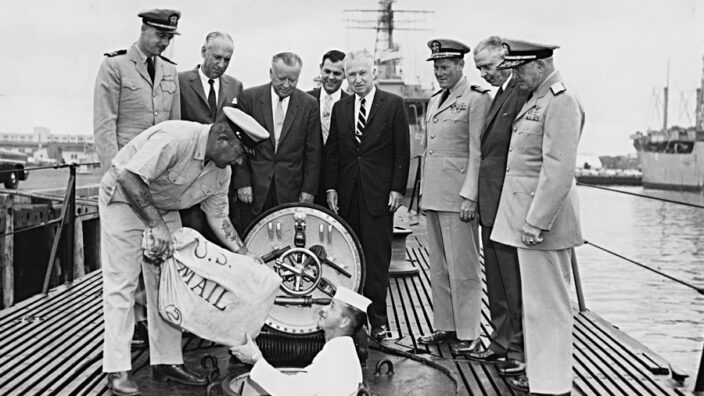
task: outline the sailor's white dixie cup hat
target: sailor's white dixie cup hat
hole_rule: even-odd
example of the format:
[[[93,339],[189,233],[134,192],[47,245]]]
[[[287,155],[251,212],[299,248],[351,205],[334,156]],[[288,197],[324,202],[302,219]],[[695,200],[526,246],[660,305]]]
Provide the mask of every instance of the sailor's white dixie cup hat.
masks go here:
[[[368,307],[371,303],[371,300],[349,289],[342,286],[337,286],[337,290],[335,295],[334,295],[333,299],[346,303],[346,304],[366,313]]]
[[[227,106],[223,108],[223,110],[234,133],[246,148],[253,150],[257,144],[264,140],[269,138],[269,132],[253,118],[238,108]]]

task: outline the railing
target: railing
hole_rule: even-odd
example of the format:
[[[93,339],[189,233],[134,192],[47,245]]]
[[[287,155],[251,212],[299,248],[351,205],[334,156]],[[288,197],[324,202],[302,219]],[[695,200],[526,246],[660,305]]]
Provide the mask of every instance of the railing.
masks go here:
[[[649,266],[632,259],[589,241],[586,240],[583,242],[613,256],[650,271],[660,276],[692,289],[704,296],[704,287],[699,287]],[[577,183],[578,186],[588,187],[598,189],[649,199],[691,207],[704,209],[704,206],[685,202],[678,201],[641,194],[589,184],[581,183]],[[580,312],[586,311],[586,305],[582,291],[581,280],[578,271],[576,257],[573,250],[572,257],[572,267],[574,275],[576,292],[578,299],[578,304]],[[704,395],[704,346],[695,383],[693,391],[698,395]]]
[[[85,216],[96,216],[92,213],[76,214],[76,168],[85,165],[100,165],[96,163],[72,163],[70,164],[60,164],[49,166],[42,166],[25,168],[24,171],[28,172],[45,169],[54,169],[69,168],[69,177],[63,198],[54,196],[41,196],[15,191],[5,190],[12,195],[3,201],[8,216],[4,232],[0,234],[3,246],[9,245],[3,238],[10,238],[21,233],[58,224],[58,228],[54,236],[43,280],[42,294],[47,294],[54,266],[61,244],[66,247],[65,251],[68,252],[61,261],[62,273],[66,275],[65,282],[72,282],[74,277],[74,259],[76,242],[75,237],[76,219]],[[63,201],[60,216],[55,219],[39,222],[41,223],[14,230],[12,208],[14,195],[37,197],[53,201]],[[12,264],[12,242],[9,249],[3,249],[2,259],[6,261],[2,272],[2,305],[6,307],[12,305],[14,301],[13,283],[14,279],[14,269]],[[17,169],[1,171],[3,173],[17,172]]]

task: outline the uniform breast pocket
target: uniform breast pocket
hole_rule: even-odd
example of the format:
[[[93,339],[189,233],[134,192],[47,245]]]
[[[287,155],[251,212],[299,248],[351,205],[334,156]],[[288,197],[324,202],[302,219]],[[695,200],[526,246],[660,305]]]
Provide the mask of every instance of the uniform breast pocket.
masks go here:
[[[160,89],[165,93],[170,94],[174,94],[176,91],[176,83],[172,80],[162,80],[160,83]]]
[[[139,81],[127,79],[123,79],[121,87],[121,95],[124,97],[139,96],[141,92],[144,88],[144,85],[139,82]]]
[[[543,127],[541,122],[528,120],[521,124],[519,132],[526,135],[530,137],[539,137],[543,135]]]
[[[175,171],[172,171],[168,172],[167,176],[170,182],[177,185],[181,185],[185,184],[186,180],[181,174]]]

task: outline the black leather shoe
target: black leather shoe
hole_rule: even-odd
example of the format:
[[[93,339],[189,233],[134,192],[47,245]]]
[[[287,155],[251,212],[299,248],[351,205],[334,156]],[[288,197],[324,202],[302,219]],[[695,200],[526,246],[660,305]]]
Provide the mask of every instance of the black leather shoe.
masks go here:
[[[456,331],[449,331],[437,330],[429,335],[422,336],[417,339],[419,343],[427,345],[432,345],[439,344],[446,341],[456,339]]]
[[[491,349],[487,347],[486,349],[468,353],[464,356],[470,360],[477,361],[487,363],[497,363],[501,359],[505,359],[507,355],[498,353]]]
[[[129,373],[124,371],[120,372],[107,373],[107,386],[115,396],[135,396],[141,394],[136,383],[129,378]]]
[[[527,377],[524,375],[520,375],[520,376],[509,378],[507,382],[511,388],[519,392],[528,393],[529,391],[529,383]]]
[[[452,346],[452,353],[455,355],[466,355],[473,352],[476,352],[482,349],[482,344],[480,338],[475,338],[477,339],[469,341],[467,340],[461,340],[457,343]]]
[[[370,332],[371,337],[378,341],[380,341],[384,339],[388,336],[389,331],[387,326],[386,325],[382,325],[380,326],[376,326],[372,327],[371,334]]]
[[[512,359],[506,359],[501,366],[497,367],[497,371],[500,375],[509,377],[513,376],[517,376],[525,374],[525,363]]]
[[[133,349],[139,349],[148,347],[149,343],[147,322],[146,320],[140,321],[135,324],[133,336],[131,345]]]
[[[189,370],[182,364],[178,365],[152,365],[152,373],[155,380],[162,381],[171,381],[186,385],[198,386],[207,384],[207,379],[199,374]]]

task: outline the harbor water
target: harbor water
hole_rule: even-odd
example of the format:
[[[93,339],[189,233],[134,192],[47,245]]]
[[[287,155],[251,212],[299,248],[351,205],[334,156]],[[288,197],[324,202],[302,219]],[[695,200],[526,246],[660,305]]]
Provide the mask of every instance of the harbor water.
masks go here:
[[[577,254],[587,308],[597,313],[662,356],[679,369],[690,374],[694,383],[704,340],[704,296],[691,289],[588,245],[577,248]],[[690,207],[580,186],[579,191],[584,236],[586,240],[699,287],[704,287],[704,209]],[[625,191],[696,204],[704,206],[704,196],[700,193],[644,189],[640,187],[614,187]]]

